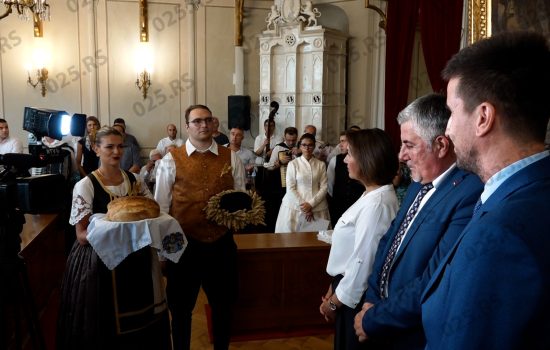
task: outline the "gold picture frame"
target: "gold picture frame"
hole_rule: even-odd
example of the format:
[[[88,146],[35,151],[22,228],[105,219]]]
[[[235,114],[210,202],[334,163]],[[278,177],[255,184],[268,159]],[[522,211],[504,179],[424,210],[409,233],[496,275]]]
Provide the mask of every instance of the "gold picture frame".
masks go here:
[[[467,30],[468,44],[471,44],[477,41],[491,36],[491,4],[492,0],[468,0],[468,7],[467,11],[468,19],[468,26]]]
[[[534,1],[512,0],[467,0],[468,8],[468,29],[467,33],[468,37],[468,45],[482,39],[503,32],[519,30],[533,31],[544,34],[550,40],[550,1],[544,1],[540,2]]]

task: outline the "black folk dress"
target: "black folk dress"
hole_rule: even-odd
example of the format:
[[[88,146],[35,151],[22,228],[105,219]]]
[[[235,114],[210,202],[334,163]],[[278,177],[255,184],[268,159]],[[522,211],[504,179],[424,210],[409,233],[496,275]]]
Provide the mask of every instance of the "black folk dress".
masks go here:
[[[62,284],[60,312],[58,321],[57,340],[57,349],[171,349],[169,324],[165,298],[155,300],[154,289],[161,281],[160,275],[154,265],[158,265],[158,258],[149,246],[132,253],[111,271],[104,264],[93,249],[90,244],[81,245],[76,241],[69,255]],[[81,220],[91,208],[91,213],[106,213],[108,203],[116,196],[100,182],[94,172],[80,181],[89,181],[75,187],[71,217],[72,224]],[[129,190],[121,189],[121,193],[131,193],[131,189],[136,187],[136,178],[130,172],[124,172],[125,182],[121,185]],[[90,181],[93,188],[93,197],[90,206]],[[88,195],[83,194],[87,189]]]

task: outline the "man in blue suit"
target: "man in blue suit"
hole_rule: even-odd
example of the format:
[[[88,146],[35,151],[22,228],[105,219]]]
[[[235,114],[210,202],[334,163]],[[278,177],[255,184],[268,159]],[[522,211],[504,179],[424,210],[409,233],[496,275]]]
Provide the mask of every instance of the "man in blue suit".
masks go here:
[[[480,41],[456,54],[448,63],[443,73],[445,79],[449,80],[447,103],[453,114],[446,130],[455,145],[458,167],[475,172],[486,185],[471,221],[459,237],[455,245],[434,273],[422,297],[422,319],[427,341],[427,349],[550,349],[550,153],[544,150],[545,133],[550,113],[550,49],[545,38],[539,34],[518,32],[504,34]]]
[[[456,158],[452,143],[444,134],[450,115],[444,95],[430,94],[416,100],[400,112],[397,120],[400,125],[402,145],[399,156],[401,161],[407,163],[414,181],[410,186],[396,218],[379,244],[362,311],[356,317],[355,327],[360,339],[367,337],[387,349],[423,349],[425,345],[420,313],[420,298],[429,278],[428,265],[434,268],[454,244],[458,236],[471,218],[474,206],[482,190],[482,184],[476,176],[458,169],[455,164]],[[417,199],[425,192],[424,198]]]

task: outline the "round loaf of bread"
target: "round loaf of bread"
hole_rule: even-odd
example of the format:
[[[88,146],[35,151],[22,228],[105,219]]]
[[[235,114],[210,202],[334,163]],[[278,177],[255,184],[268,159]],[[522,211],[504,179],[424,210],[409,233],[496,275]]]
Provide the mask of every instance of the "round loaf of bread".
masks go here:
[[[160,208],[157,202],[146,197],[140,196],[129,196],[127,197],[120,197],[110,202],[107,207],[108,211],[106,216],[106,220],[116,222],[126,222],[137,221],[146,219],[157,218],[160,214]]]

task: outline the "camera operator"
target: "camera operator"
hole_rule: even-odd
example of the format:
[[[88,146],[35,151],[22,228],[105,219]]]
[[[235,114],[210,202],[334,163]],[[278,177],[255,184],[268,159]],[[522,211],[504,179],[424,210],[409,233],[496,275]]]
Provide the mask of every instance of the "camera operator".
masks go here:
[[[75,231],[74,226],[68,224],[68,219],[70,214],[72,194],[74,186],[80,179],[79,169],[75,159],[75,146],[80,138],[75,136],[67,135],[62,138],[62,140],[57,140],[47,136],[42,137],[41,143],[35,142],[39,145],[29,146],[32,152],[39,154],[38,156],[47,159],[47,165],[39,168],[34,167],[29,169],[32,176],[48,174],[61,174],[65,180],[64,186],[59,189],[63,191],[59,195],[63,197],[61,207],[58,213],[61,217],[61,222],[64,222],[65,244],[65,254],[68,254],[75,239]]]
[[[6,120],[0,117],[0,154],[13,153],[23,153],[23,149],[22,144],[17,138],[11,137],[9,135],[9,128],[8,124]]]
[[[35,151],[40,154],[44,154],[47,157],[53,157],[52,161],[44,167],[38,168],[31,168],[31,175],[54,174],[62,174],[64,177],[72,187],[80,179],[78,167],[75,160],[74,144],[76,143],[73,136],[66,136],[61,140],[57,140],[47,136],[41,138],[41,150]]]

